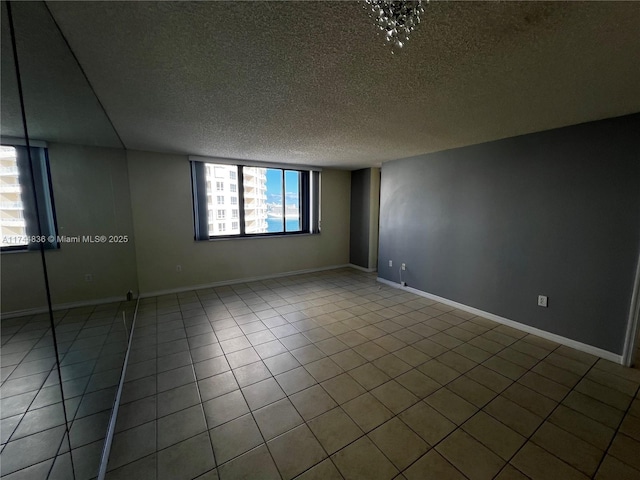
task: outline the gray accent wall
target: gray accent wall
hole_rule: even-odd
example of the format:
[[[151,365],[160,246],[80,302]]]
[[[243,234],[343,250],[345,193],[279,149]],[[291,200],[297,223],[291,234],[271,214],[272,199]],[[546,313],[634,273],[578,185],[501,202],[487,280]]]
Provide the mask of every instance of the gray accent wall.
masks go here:
[[[636,265],[640,250],[640,113],[384,163],[382,169],[380,210],[379,277],[399,283],[399,266],[403,261],[408,265],[403,277],[408,286],[617,354],[622,354]],[[537,307],[537,298],[540,294],[548,296],[548,308]]]
[[[350,238],[350,252],[349,259],[350,263],[365,268],[369,268],[369,256],[370,240],[369,236],[370,226],[370,201],[371,179],[371,169],[356,170],[351,172],[351,197]]]

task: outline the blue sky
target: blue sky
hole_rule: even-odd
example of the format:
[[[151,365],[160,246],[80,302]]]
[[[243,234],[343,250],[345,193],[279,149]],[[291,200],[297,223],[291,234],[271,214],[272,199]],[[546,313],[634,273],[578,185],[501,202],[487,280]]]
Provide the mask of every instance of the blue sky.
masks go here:
[[[270,203],[276,203],[281,204],[282,190],[282,181],[281,170],[271,169],[267,169],[266,173],[267,201]],[[299,201],[298,196],[298,172],[294,171],[285,171],[285,179],[287,187],[288,187],[286,192],[287,204],[293,204],[297,205]]]

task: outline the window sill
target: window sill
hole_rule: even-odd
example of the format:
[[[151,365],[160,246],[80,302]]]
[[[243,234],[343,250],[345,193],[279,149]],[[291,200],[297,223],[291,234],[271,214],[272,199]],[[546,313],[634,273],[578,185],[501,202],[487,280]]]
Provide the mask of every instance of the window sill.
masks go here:
[[[233,240],[250,240],[270,238],[292,238],[312,236],[320,235],[322,233],[311,233],[303,232],[305,233],[262,234],[240,236],[240,235],[231,236],[227,236],[211,237],[207,240],[195,240],[196,243],[205,242],[215,242]]]

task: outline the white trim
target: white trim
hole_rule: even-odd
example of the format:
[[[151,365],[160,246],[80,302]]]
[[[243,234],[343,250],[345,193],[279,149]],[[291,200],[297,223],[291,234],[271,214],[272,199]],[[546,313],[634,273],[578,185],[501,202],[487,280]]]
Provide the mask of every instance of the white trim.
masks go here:
[[[140,298],[145,298],[202,289],[252,282],[303,274],[351,267],[353,265],[347,264],[342,264],[323,267],[278,273],[260,276],[242,278],[226,280],[204,284],[193,285],[162,290],[140,293]]]
[[[98,299],[58,304],[52,306],[52,310],[56,311],[81,307],[99,305],[110,303],[126,301],[126,295],[121,296]],[[48,308],[45,306],[42,307],[38,307],[8,312],[2,312],[2,318],[5,319],[48,312]],[[136,298],[135,294],[133,298]]]
[[[555,334],[533,327],[487,312],[432,294],[410,287],[404,287],[394,282],[378,277],[377,281],[384,284],[422,296],[476,315],[481,316],[524,332],[530,333],[538,336],[575,349],[619,364],[623,364],[623,357],[617,354]]]
[[[348,266],[357,270],[359,270],[368,273],[376,272],[378,270],[375,268],[369,268],[361,267],[361,266],[350,263]]]
[[[640,325],[640,255],[639,253],[636,269],[633,291],[629,311],[629,315],[622,358],[623,365],[628,367],[632,365],[635,348],[637,347],[636,342],[638,337]]]
[[[240,165],[248,167],[269,168],[288,169],[306,171],[322,171],[322,168],[316,166],[295,164],[267,162],[242,159],[236,159],[217,157],[212,157],[189,155],[188,157],[189,161],[196,161],[208,163],[214,163],[226,165]]]

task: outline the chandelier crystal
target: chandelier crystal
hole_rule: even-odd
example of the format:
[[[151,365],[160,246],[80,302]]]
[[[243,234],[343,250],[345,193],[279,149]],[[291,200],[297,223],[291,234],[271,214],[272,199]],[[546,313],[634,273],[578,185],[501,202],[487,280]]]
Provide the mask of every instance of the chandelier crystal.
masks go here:
[[[370,17],[374,19],[379,35],[383,36],[385,45],[390,46],[392,54],[394,54],[405,46],[409,38],[410,33],[414,31],[417,26],[420,22],[420,17],[424,12],[423,1],[419,0],[402,0],[398,1],[388,0],[365,0],[369,10]],[[425,0],[425,4],[430,0]]]

